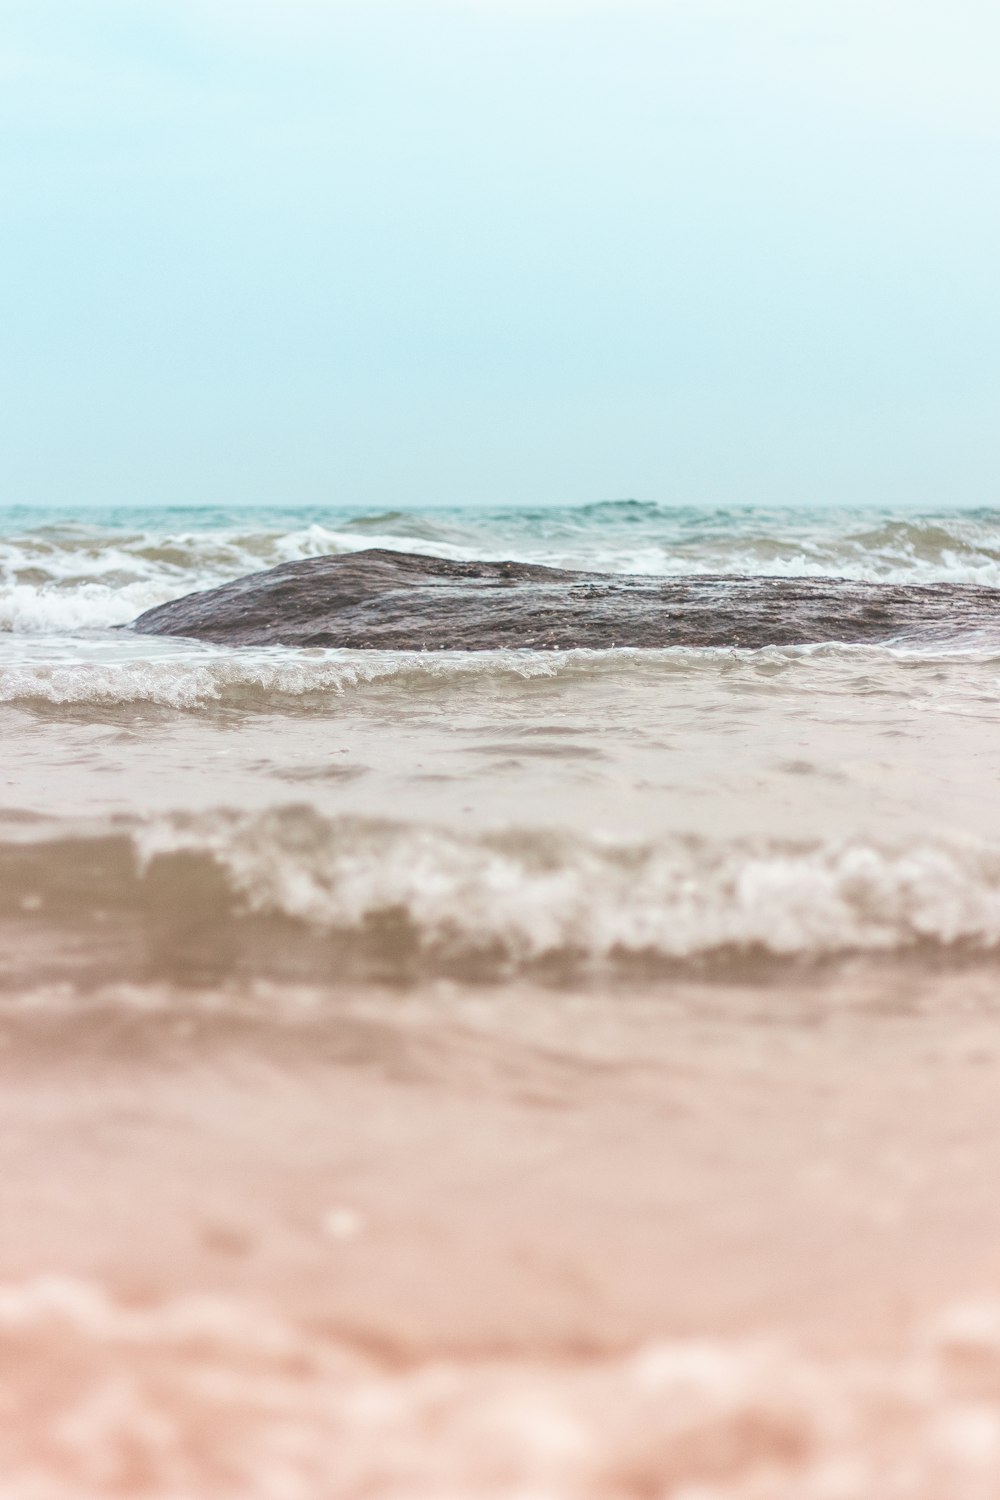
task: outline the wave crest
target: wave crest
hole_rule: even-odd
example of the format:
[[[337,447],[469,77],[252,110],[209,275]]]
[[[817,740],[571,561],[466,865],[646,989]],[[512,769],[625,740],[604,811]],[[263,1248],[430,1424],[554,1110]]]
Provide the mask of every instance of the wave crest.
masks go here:
[[[254,816],[225,815],[145,829],[138,842],[142,866],[182,849],[213,857],[246,908],[329,930],[355,931],[378,918],[390,918],[421,947],[446,955],[493,949],[517,967],[562,954],[605,963],[629,954],[681,959],[727,950],[817,957],[852,950],[892,950],[925,941],[993,947],[1000,943],[1000,851],[960,842],[930,842],[900,851],[854,843],[805,846],[679,838],[642,845],[613,844],[555,832],[517,831],[467,837],[435,827],[324,818],[304,806]]]
[[[240,964],[309,976],[336,973],[410,980],[437,974],[494,980],[532,974],[569,982],[589,975],[712,966],[743,971],[748,963],[818,962],[849,953],[898,954],[928,946],[988,953],[1000,948],[1000,849],[971,841],[931,838],[904,848],[863,842],[819,843],[671,838],[641,843],[614,843],[538,828],[472,834],[416,823],[322,816],[304,805],[251,814],[220,812],[149,820],[126,832],[47,841],[36,835],[0,846],[0,915],[33,926],[87,922],[100,960],[99,934],[138,930],[161,975],[187,963],[242,972]]]

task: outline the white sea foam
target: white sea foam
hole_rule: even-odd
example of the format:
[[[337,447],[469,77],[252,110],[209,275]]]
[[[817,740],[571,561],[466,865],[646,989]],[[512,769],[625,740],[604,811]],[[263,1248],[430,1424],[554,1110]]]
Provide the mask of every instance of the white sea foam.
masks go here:
[[[324,815],[302,804],[256,813],[217,812],[147,817],[126,831],[121,821],[47,843],[45,825],[29,825],[0,848],[6,882],[29,921],[50,909],[82,917],[121,909],[122,922],[148,910],[181,927],[196,915],[205,942],[235,916],[278,917],[294,924],[286,938],[297,949],[303,929],[323,939],[315,962],[328,965],[336,952],[397,969],[400,976],[466,971],[497,980],[542,970],[567,977],[633,967],[739,961],[756,954],[775,960],[812,961],[850,953],[900,954],[930,945],[986,954],[1000,949],[1000,847],[971,838],[918,836],[911,842],[664,837],[627,843],[538,827],[474,833],[423,823]],[[86,871],[85,880],[67,878],[67,869]]]
[[[105,628],[128,623],[144,611],[169,600],[283,563],[324,555],[338,555],[376,546],[455,558],[470,556],[470,551],[450,544],[390,535],[370,537],[346,534],[316,524],[291,531],[241,534],[212,532],[142,533],[134,537],[103,536],[76,528],[0,540],[0,630],[29,633]]]
[[[388,948],[395,937],[435,961],[477,952],[489,954],[498,973],[561,956],[601,966],[632,955],[681,961],[715,953],[757,951],[780,957],[818,957],[852,951],[889,952],[928,942],[990,950],[1000,946],[1000,850],[971,840],[927,839],[902,847],[848,841],[805,844],[677,838],[627,845],[543,830],[473,835],[417,824],[323,817],[304,805],[254,815],[221,813],[149,821],[135,835],[142,868],[181,850],[209,858],[222,870],[238,904],[248,912],[279,914],[324,931],[364,934],[376,922],[380,943]]]
[[[345,1344],[299,1327],[251,1304],[221,1298],[177,1299],[136,1309],[87,1282],[49,1275],[0,1286],[0,1488],[6,1500],[106,1500],[111,1493],[149,1500],[211,1495],[216,1500],[479,1500],[640,1500],[883,1500],[991,1500],[1000,1490],[1000,1309],[993,1303],[957,1305],[916,1327],[895,1356],[818,1358],[786,1340],[693,1339],[662,1342],[618,1357],[569,1360],[423,1360],[404,1370],[385,1369]]]
[[[941,671],[949,672],[949,693],[974,692],[993,701],[1000,690],[1000,651],[995,638],[984,640],[972,632],[964,641],[888,646],[819,643],[744,651],[728,647],[547,651],[504,649],[476,652],[435,652],[270,648],[224,648],[165,638],[123,636],[82,640],[64,636],[0,645],[0,703],[81,706],[149,705],[193,711],[224,705],[262,711],[307,705],[310,699],[333,707],[344,695],[372,688],[467,690],[488,683],[516,685],[519,681],[607,679],[660,690],[673,679],[703,677],[750,685],[779,679],[807,694],[822,692],[855,696],[861,691],[858,674],[864,673],[868,688],[919,699],[930,688],[941,697]]]
[[[565,672],[599,670],[609,653],[531,653],[508,651],[477,653],[232,651],[207,649],[161,653],[123,650],[116,659],[31,660],[14,665],[0,665],[0,702],[99,705],[149,704],[179,709],[193,709],[227,702],[246,707],[279,707],[282,700],[299,700],[314,696],[333,699],[352,689],[383,683],[456,683],[481,680],[549,678]],[[607,668],[626,668],[626,653],[616,653]]]
[[[129,623],[145,610],[176,596],[176,590],[164,582],[134,582],[120,587],[100,582],[84,582],[60,586],[53,584],[38,586],[22,583],[0,587],[0,630],[29,634],[47,634],[110,627]]]

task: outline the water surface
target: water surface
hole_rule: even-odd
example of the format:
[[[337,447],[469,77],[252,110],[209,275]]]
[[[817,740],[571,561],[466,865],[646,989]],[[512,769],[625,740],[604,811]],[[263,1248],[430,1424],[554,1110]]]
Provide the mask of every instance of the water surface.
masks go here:
[[[1000,1492],[1000,1222],[988,1186],[1000,1165],[1000,798],[1000,645],[977,618],[934,641],[728,649],[436,652],[219,647],[116,630],[153,605],[279,562],[374,547],[627,573],[772,576],[1000,586],[1000,512],[700,511],[627,503],[532,512],[106,511],[68,519],[10,508],[0,514],[0,1062],[4,1077],[0,1318],[5,1419],[0,1488],[14,1500],[103,1497],[551,1496],[977,1500]]]

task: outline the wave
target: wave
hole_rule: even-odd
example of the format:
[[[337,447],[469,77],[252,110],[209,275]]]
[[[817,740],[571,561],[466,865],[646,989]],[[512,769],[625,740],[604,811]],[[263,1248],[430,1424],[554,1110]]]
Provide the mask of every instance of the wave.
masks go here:
[[[185,649],[159,657],[109,660],[31,661],[15,665],[0,665],[0,703],[70,705],[149,705],[186,710],[218,706],[245,708],[308,707],[312,701],[323,705],[353,689],[386,685],[430,687],[550,678],[578,673],[620,672],[639,652],[575,652],[553,653],[506,651],[476,653],[367,652],[258,650],[234,651]],[[666,660],[663,668],[677,670],[681,664]]]
[[[47,529],[0,541],[0,629],[24,634],[108,628],[129,623],[147,609],[189,593],[220,584],[279,564],[324,555],[338,555],[374,545],[459,558],[466,554],[448,543],[404,534],[371,537],[343,533],[316,524],[289,530],[260,530],[118,533],[101,528],[79,526]]]
[[[876,1358],[818,1357],[782,1339],[677,1339],[613,1357],[436,1359],[394,1368],[329,1335],[305,1328],[247,1302],[214,1296],[128,1305],[92,1282],[49,1275],[0,1284],[0,1346],[5,1374],[0,1483],[5,1500],[92,1500],[126,1491],[135,1500],[168,1500],[179,1495],[240,1495],[242,1500],[435,1497],[637,1500],[646,1496],[727,1500],[981,1500],[1000,1491],[1000,1307],[991,1302],[955,1305],[916,1325],[901,1351]]]
[[[1000,513],[982,510],[900,518],[869,511],[710,510],[620,502],[569,509],[482,511],[471,508],[422,514],[398,512],[362,516],[346,510],[226,513],[98,512],[92,522],[33,524],[27,511],[0,520],[0,630],[30,633],[103,628],[127,623],[149,607],[283,563],[377,547],[434,555],[457,561],[508,560],[616,573],[841,577],[860,581],[906,583],[947,582],[1000,586]]]
[[[764,648],[753,651],[711,647],[695,648],[535,651],[507,649],[478,652],[405,652],[270,648],[233,650],[168,643],[162,650],[129,641],[126,647],[88,657],[44,654],[11,664],[0,661],[0,704],[78,707],[151,706],[192,712],[217,708],[268,711],[326,711],[347,694],[378,688],[422,693],[533,681],[626,680],[652,686],[678,676],[704,675],[758,685],[786,675],[805,692],[839,691],[853,697],[864,691],[916,692],[921,671],[936,680],[945,664],[993,695],[999,658],[996,643],[974,642],[965,650],[947,646],[881,647],[830,644]]]
[[[48,839],[28,828],[0,847],[0,918],[42,932],[46,925],[87,924],[99,968],[105,961],[99,940],[141,942],[159,977],[204,964],[210,974],[244,966],[308,975],[349,974],[407,980],[442,974],[494,982],[522,975],[569,981],[592,975],[705,967],[742,972],[752,963],[817,962],[852,953],[895,954],[927,949],[992,954],[1000,947],[1000,848],[972,840],[930,838],[903,847],[856,841],[801,842],[679,838],[620,844],[541,828],[473,834],[425,824],[321,815],[308,806],[288,806],[256,814],[223,811],[161,818],[84,835]]]
[[[782,956],[907,947],[928,940],[948,945],[963,941],[991,949],[1000,943],[1000,850],[956,842],[928,844],[897,852],[858,844],[804,846],[710,842],[693,838],[640,845],[617,845],[554,832],[516,831],[469,837],[435,827],[322,817],[303,806],[248,817],[238,814],[148,826],[137,839],[141,868],[182,852],[210,855],[241,903],[249,911],[283,915],[324,930],[357,931],[381,917],[403,942],[444,956],[489,951],[518,967],[559,955],[600,962],[631,954],[680,959],[722,950],[760,950]]]

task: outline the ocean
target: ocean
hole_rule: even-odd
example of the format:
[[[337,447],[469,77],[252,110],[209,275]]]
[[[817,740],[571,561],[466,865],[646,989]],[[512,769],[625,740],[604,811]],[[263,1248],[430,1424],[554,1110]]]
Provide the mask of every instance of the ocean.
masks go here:
[[[703,509],[626,501],[571,507],[362,512],[343,507],[0,510],[0,1486],[4,1500],[639,1500],[992,1500],[1000,1490],[1000,1045],[1000,627],[962,620],[933,640],[727,648],[438,651],[215,646],[126,629],[145,609],[279,563],[378,547],[461,560],[511,560],[621,574],[804,578],[1000,587],[1000,510]]]

